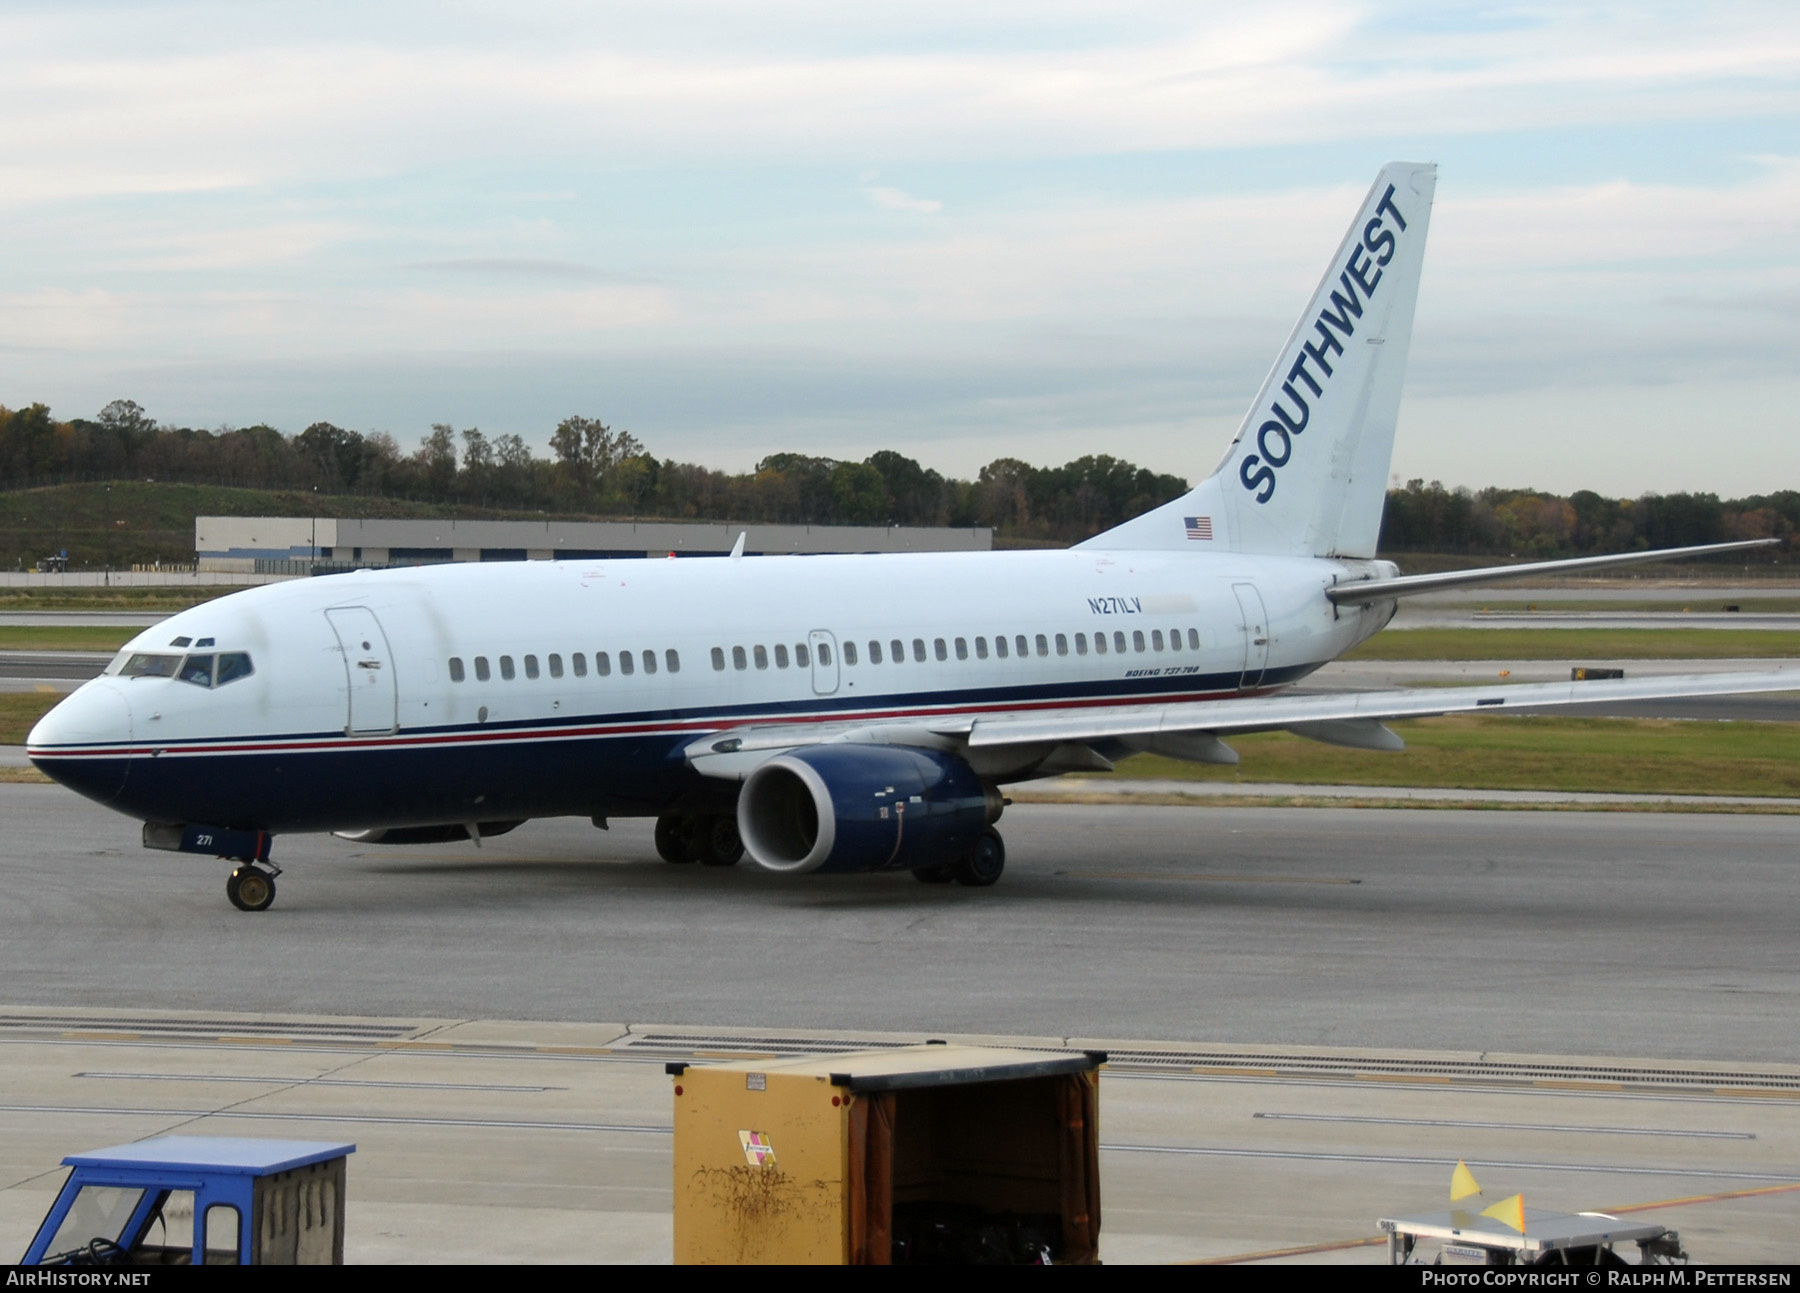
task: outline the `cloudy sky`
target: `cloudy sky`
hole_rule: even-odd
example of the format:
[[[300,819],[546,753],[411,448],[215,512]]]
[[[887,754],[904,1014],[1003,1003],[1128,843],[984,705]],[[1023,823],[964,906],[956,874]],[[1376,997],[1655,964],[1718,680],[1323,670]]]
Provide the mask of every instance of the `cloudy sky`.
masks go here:
[[[1800,10],[1773,4],[1167,4],[1093,0],[855,6],[819,3],[189,3],[8,0],[0,16],[0,405],[45,400],[59,416],[91,415],[111,398],[133,397],[164,422],[302,427],[318,418],[415,442],[434,420],[544,440],[558,418],[580,411],[632,430],[657,453],[739,470],[778,449],[857,457],[891,446],[958,475],[1004,453],[1043,463],[1104,451],[1197,479],[1213,467],[1379,164],[1395,157],[1441,165],[1395,474],[1620,494],[1702,488],[1732,495],[1800,486]]]

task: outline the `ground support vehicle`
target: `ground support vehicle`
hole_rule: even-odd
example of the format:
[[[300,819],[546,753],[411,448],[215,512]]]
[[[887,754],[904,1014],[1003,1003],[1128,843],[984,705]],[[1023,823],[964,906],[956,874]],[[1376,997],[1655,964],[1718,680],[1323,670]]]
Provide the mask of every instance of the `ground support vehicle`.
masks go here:
[[[356,1146],[344,1143],[168,1136],[67,1156],[62,1162],[73,1169],[20,1263],[24,1265],[280,1265],[343,1264],[345,1161]]]

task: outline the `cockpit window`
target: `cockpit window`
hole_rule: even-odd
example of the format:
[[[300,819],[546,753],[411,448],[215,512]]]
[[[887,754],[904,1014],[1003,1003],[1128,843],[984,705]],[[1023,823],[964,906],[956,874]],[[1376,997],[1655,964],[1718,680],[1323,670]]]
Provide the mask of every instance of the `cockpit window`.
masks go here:
[[[189,655],[184,661],[177,676],[182,681],[206,688],[212,687],[215,656],[211,654]]]
[[[222,687],[229,683],[250,675],[255,671],[249,653],[237,652],[219,654],[215,686]]]
[[[133,653],[119,670],[120,675],[126,677],[174,677],[183,657],[176,655],[165,655],[150,653]]]

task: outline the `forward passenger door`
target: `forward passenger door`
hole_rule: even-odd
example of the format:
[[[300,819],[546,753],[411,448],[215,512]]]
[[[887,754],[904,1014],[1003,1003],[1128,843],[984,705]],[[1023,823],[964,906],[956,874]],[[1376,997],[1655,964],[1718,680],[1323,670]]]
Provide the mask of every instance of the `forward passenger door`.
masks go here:
[[[397,686],[387,641],[375,614],[365,606],[328,609],[325,614],[336,635],[342,650],[348,685],[348,708],[346,730],[347,735],[389,734],[397,729]]]

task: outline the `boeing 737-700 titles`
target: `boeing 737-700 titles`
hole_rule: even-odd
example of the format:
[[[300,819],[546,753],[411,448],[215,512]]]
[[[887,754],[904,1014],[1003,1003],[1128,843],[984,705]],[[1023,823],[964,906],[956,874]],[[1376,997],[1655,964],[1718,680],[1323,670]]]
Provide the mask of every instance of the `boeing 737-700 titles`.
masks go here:
[[[328,831],[386,844],[480,838],[540,816],[656,816],[658,849],[671,861],[756,864],[783,873],[911,871],[922,880],[991,885],[1003,870],[1002,785],[1074,769],[1104,769],[1133,750],[1231,764],[1230,734],[1273,729],[1370,750],[1400,748],[1384,719],[1567,703],[1798,689],[1800,672],[1341,694],[1278,694],[1385,627],[1406,595],[1512,577],[1749,546],[1743,543],[1405,578],[1375,552],[1435,182],[1433,165],[1393,163],[1382,169],[1219,467],[1188,494],[1066,551],[534,562],[366,571],[251,589],[184,611],[136,637],[104,671],[54,708],[29,735],[29,757],[54,779],[143,823],[144,843],[234,860],[227,893],[241,909],[262,910],[275,896],[271,836]]]

